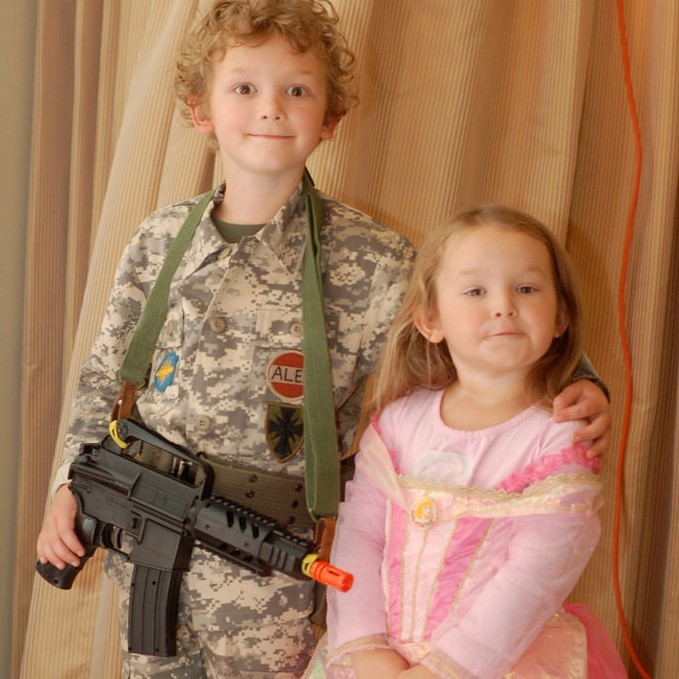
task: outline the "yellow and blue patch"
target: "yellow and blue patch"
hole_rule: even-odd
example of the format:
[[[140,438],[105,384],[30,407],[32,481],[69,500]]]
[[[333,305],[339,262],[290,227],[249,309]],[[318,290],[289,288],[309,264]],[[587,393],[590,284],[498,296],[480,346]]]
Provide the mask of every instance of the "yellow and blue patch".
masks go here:
[[[154,374],[154,382],[158,391],[162,393],[172,384],[174,377],[179,357],[177,353],[171,350],[163,359],[157,368]]]

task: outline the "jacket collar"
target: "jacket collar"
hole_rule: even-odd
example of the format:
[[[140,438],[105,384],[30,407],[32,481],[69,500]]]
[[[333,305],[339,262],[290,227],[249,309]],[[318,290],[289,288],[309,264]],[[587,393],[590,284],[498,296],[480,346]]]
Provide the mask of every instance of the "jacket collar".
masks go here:
[[[265,225],[254,237],[271,252],[292,277],[300,273],[306,238],[307,221],[304,195],[301,182],[288,200],[279,210],[270,222]],[[223,200],[225,186],[223,184],[216,190],[213,200],[209,202],[184,257],[185,265],[181,274],[184,279],[215,259],[225,250],[233,248],[234,254],[243,244],[227,244],[218,232],[211,218],[212,212]]]

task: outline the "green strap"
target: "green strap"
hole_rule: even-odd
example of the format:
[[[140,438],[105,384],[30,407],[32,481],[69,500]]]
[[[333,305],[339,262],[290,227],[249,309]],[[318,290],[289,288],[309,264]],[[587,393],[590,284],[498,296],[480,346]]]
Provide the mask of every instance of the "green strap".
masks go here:
[[[302,303],[304,366],[303,370],[304,390],[304,438],[306,494],[307,505],[313,519],[336,516],[340,497],[340,464],[330,363],[327,341],[320,259],[320,227],[323,223],[323,206],[309,174],[306,170],[303,178],[307,215],[307,242],[304,254],[302,274]]]
[[[119,380],[124,383],[130,382],[141,388],[146,382],[158,337],[167,314],[167,305],[171,281],[186,251],[207,206],[213,198],[215,191],[204,193],[192,209],[173,242],[167,255],[157,279],[145,304],[130,344],[118,373]]]
[[[336,516],[340,497],[340,457],[338,446],[329,354],[327,344],[320,262],[320,248],[319,231],[324,219],[322,202],[306,169],[303,182],[307,215],[307,246],[303,257],[302,282],[302,307],[304,362],[304,417],[305,481],[307,504],[311,516],[315,520],[321,517]],[[215,195],[213,191],[203,195],[187,217],[171,247],[144,308],[118,374],[120,381],[142,387],[146,382],[158,337],[166,316],[170,284],[180,262],[185,253],[206,208]]]

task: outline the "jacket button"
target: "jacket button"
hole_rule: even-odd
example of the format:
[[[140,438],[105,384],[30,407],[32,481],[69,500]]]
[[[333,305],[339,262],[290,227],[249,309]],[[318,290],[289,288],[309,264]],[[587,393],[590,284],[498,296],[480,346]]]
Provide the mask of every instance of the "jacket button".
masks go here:
[[[210,327],[212,331],[219,334],[224,332],[227,328],[227,323],[225,317],[221,316],[215,316],[210,318],[209,323]]]
[[[196,423],[197,428],[201,431],[205,432],[209,430],[212,426],[212,422],[211,418],[205,415],[197,416]]]

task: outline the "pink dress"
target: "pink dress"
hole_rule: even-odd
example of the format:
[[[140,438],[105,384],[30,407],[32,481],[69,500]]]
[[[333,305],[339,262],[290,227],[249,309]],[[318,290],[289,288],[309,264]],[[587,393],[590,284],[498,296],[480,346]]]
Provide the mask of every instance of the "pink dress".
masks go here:
[[[353,676],[348,652],[361,649],[394,648],[412,664],[421,663],[440,676],[469,679],[598,677],[610,679],[627,676],[616,649],[600,623],[585,607],[564,605],[599,540],[600,482],[596,472],[597,463],[587,459],[585,447],[570,444],[574,423],[556,424],[545,410],[532,407],[503,424],[479,431],[457,431],[446,426],[439,417],[442,392],[421,390],[389,406],[363,436],[354,480],[347,486],[346,499],[341,508],[331,561],[355,575],[354,587],[347,593],[328,591],[328,633],[307,676],[323,675],[344,679]]]

